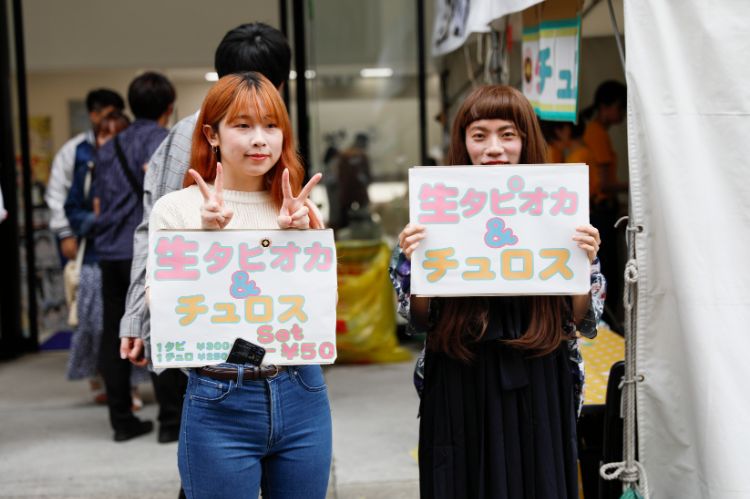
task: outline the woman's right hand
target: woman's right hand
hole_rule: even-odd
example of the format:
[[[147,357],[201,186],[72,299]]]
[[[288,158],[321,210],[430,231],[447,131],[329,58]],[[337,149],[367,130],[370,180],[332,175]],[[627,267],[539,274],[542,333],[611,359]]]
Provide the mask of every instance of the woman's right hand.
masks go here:
[[[120,345],[120,356],[123,360],[128,359],[134,366],[144,367],[148,364],[148,360],[144,354],[144,344],[142,338],[122,337]]]
[[[193,178],[198,186],[204,198],[204,202],[201,208],[201,221],[202,229],[207,230],[211,230],[224,229],[232,219],[233,211],[225,206],[223,196],[223,171],[221,163],[217,161],[217,168],[213,191],[211,191],[206,183],[197,171],[190,168],[189,173]]]
[[[406,225],[399,235],[398,237],[399,247],[407,259],[410,260],[413,253],[420,243],[426,236],[426,227],[421,225],[411,223]]]

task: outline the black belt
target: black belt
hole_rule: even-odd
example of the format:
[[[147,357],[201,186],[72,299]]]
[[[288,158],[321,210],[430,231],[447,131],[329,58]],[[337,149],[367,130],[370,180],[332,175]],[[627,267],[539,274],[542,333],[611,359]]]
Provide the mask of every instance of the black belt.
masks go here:
[[[243,366],[243,381],[273,378],[279,374],[285,368],[273,365],[268,365],[264,366]],[[237,380],[238,376],[238,369],[234,367],[205,366],[197,369],[198,373],[209,378],[220,380]]]

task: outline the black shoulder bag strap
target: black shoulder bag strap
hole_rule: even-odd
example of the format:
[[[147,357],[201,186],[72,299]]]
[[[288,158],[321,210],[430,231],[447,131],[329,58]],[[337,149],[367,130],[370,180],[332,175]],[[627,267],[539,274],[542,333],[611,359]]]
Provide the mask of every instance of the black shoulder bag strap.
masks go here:
[[[143,188],[136,179],[134,174],[129,168],[128,163],[119,141],[119,136],[114,136],[114,144],[121,168],[132,188],[134,193],[138,195],[139,199],[143,199]]]

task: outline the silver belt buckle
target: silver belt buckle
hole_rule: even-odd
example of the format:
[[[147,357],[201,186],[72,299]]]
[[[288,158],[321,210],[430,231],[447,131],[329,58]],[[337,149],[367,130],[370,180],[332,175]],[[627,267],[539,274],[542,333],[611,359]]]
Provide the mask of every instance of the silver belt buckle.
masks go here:
[[[275,369],[275,372],[273,374],[266,377],[267,379],[271,379],[274,378],[279,375],[280,371],[280,370],[279,366],[275,365],[271,366]],[[270,365],[269,367],[271,367]]]

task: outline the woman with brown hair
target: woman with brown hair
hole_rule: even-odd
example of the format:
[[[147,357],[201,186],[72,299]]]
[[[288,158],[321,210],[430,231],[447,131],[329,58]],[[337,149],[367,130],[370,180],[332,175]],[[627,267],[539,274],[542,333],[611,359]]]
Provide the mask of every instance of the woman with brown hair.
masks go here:
[[[408,224],[399,236],[398,254],[391,271],[400,306],[413,327],[427,331],[422,395],[419,447],[420,487],[422,498],[578,498],[577,477],[576,418],[582,380],[582,371],[575,333],[577,327],[583,334],[594,335],[604,291],[604,282],[596,256],[600,242],[598,231],[589,224],[577,228],[573,238],[591,260],[592,293],[579,296],[525,296],[436,298],[410,296],[410,257],[427,233],[424,226]],[[545,143],[531,105],[521,93],[511,87],[495,85],[476,88],[460,107],[453,126],[449,156],[450,165],[487,165],[532,164],[545,163]]]
[[[325,498],[331,462],[331,415],[325,382],[319,365],[282,366],[224,363],[189,370],[189,380],[184,402],[178,452],[178,464],[183,488],[188,498],[225,497],[258,497],[261,489],[263,497],[286,498]],[[304,171],[294,148],[294,139],[285,106],[276,88],[258,72],[222,77],[208,93],[201,108],[192,140],[191,167],[185,181],[186,188],[165,195],[154,204],[149,226],[151,231],[163,229],[196,229],[211,230],[234,229],[322,228],[321,218],[307,196],[322,175],[317,174],[303,187]]]

